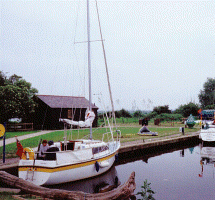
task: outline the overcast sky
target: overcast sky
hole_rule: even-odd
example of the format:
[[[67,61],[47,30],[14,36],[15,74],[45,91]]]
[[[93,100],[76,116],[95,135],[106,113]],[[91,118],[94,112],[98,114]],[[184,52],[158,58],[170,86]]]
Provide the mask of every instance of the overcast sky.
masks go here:
[[[174,109],[183,104],[191,102],[198,103],[198,95],[208,77],[215,78],[215,1],[117,1],[98,1],[102,29],[114,102],[116,110],[123,108],[128,110],[133,109],[149,110],[156,106],[169,105],[169,109]],[[56,0],[42,1],[3,1],[1,3],[1,70],[8,75],[16,74],[21,76],[39,90],[39,94],[52,95],[62,95],[85,96],[88,100],[88,89],[86,85],[87,75],[86,22],[85,1]],[[100,42],[91,42],[92,52],[92,77],[93,99],[97,106],[103,109],[98,98],[100,93],[106,107],[110,108],[107,98],[106,79],[102,72],[105,72],[101,44]],[[90,1],[91,19],[91,40],[99,40],[100,38],[94,0]]]

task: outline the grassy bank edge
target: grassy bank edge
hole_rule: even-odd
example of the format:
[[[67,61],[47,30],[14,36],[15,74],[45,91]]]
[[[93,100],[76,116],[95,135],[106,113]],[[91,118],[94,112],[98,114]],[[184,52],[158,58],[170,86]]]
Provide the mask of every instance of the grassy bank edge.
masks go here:
[[[140,127],[136,126],[135,127],[131,126],[124,126],[118,128],[121,130],[122,136],[121,141],[122,143],[127,142],[146,139],[153,138],[160,138],[173,135],[180,134],[179,129],[179,127],[171,127],[153,126],[149,126],[149,130],[153,132],[158,132],[158,136],[141,136],[137,135],[138,131],[139,131]],[[64,136],[64,131],[62,130],[63,131],[59,131],[51,132],[43,135],[32,137],[34,138],[29,138],[21,141],[21,143],[23,147],[27,147],[34,148],[38,146],[40,140],[43,139],[52,140],[56,142],[57,141],[62,141]],[[6,144],[6,158],[12,158],[17,157],[16,152],[17,150],[16,143]],[[82,129],[81,131],[77,130],[73,130],[72,133],[72,138],[73,140],[79,138],[81,138],[88,135],[89,131],[88,129]],[[97,130],[98,129],[93,129],[95,137],[95,139],[102,139],[102,135],[106,130],[106,128],[104,128]],[[199,131],[199,127],[194,127],[196,128],[189,129],[185,129],[185,133],[186,135],[195,132]],[[0,158],[4,157],[3,156],[3,147],[0,147]],[[71,138],[71,130],[68,130],[67,133],[68,137]],[[115,136],[116,138],[116,133]]]

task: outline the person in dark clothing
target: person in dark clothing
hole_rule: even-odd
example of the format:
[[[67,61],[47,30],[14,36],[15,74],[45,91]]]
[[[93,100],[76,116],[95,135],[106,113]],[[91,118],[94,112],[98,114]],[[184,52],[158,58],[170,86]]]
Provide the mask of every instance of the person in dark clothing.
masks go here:
[[[46,152],[52,152],[59,151],[59,148],[56,146],[55,146],[53,141],[51,140],[52,141],[48,141],[49,148],[48,149]]]
[[[53,152],[59,151],[59,148],[56,146],[55,146],[53,141],[52,140],[48,142],[49,148],[46,152],[47,152],[46,156],[46,160],[56,160],[56,153],[50,153]]]

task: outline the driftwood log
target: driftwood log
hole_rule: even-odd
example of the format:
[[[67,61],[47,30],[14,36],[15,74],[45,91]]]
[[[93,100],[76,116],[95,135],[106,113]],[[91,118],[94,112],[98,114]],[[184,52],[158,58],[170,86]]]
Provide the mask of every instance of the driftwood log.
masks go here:
[[[24,192],[26,193],[35,195],[40,196],[44,198],[54,199],[59,200],[59,199],[64,200],[117,200],[124,200],[128,199],[133,196],[133,193],[136,187],[135,180],[135,172],[132,172],[127,182],[113,190],[103,193],[98,193],[94,194],[86,193],[78,191],[69,191],[57,189],[51,189],[40,186],[38,186],[29,182],[7,173],[3,171],[0,171],[0,182],[9,186],[14,187],[20,189]]]

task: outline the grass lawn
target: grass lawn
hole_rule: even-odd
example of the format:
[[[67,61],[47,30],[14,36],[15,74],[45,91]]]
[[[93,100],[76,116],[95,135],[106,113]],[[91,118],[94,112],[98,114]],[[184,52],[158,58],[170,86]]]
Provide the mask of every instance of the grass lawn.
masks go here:
[[[122,134],[121,142],[123,143],[124,142],[139,140],[153,138],[158,138],[167,136],[172,135],[179,134],[179,127],[173,127],[155,126],[149,126],[148,129],[153,132],[157,132],[158,134],[158,136],[140,136],[136,134],[140,131],[140,127],[120,127],[119,129],[121,130]],[[190,133],[199,131],[199,128],[197,127],[195,128],[189,129],[185,129],[185,134],[189,134]]]
[[[141,127],[137,123],[135,124],[121,124],[118,128],[121,132],[121,143],[125,142],[145,139],[152,138],[163,137],[176,134],[179,134],[179,127],[183,125],[179,125],[175,124],[174,126],[170,126],[170,124],[163,124],[160,126],[149,125],[149,130],[153,132],[158,132],[158,136],[141,136],[137,135],[138,132]],[[54,142],[58,141],[62,141],[64,136],[64,132],[63,130],[61,131],[57,131],[45,134],[46,135],[37,136],[33,138],[26,139],[21,141],[22,146],[24,147],[28,147],[33,148],[38,146],[40,139],[53,140]],[[89,129],[82,129],[78,130],[67,130],[67,138],[73,140],[84,137],[88,138],[89,133]],[[6,158],[17,157],[16,154],[15,154],[17,150],[16,143],[14,143],[6,145]],[[93,129],[93,135],[94,139],[102,139],[103,133],[107,132],[106,131],[106,128],[96,128],[98,129]],[[185,134],[189,134],[191,132],[195,132],[199,131],[199,127],[197,126],[191,129],[186,128],[185,130]],[[2,158],[3,147],[0,147],[0,158]],[[23,135],[27,133],[25,132],[21,132],[19,133]],[[114,133],[114,137],[118,136],[116,135],[118,134]],[[108,138],[104,138],[105,142]]]
[[[11,196],[16,194],[15,193],[7,192],[1,192],[0,195],[0,199],[5,200],[13,200],[15,199]]]
[[[18,194],[11,192],[1,192],[0,195],[0,199],[3,200],[14,200],[18,198],[21,199],[36,200],[41,200],[45,198],[42,198],[42,197],[29,194]],[[12,196],[14,196],[15,194],[16,198]]]
[[[17,132],[19,131],[15,132],[6,132],[5,135],[6,139],[11,138],[16,136],[20,136],[34,133],[38,132],[40,131],[35,131],[37,130],[33,131],[27,131]]]

